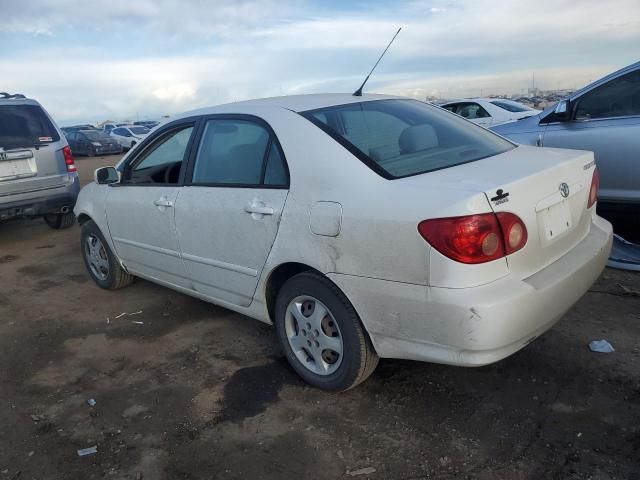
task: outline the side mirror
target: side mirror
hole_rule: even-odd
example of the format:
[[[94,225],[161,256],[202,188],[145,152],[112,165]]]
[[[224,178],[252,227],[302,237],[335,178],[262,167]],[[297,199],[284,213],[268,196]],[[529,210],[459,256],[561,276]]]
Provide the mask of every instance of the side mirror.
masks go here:
[[[555,116],[558,121],[568,121],[570,116],[571,107],[570,100],[561,100],[556,106],[554,111]]]
[[[94,173],[94,179],[95,183],[102,185],[109,184],[118,183],[120,179],[118,171],[112,166],[97,168]]]

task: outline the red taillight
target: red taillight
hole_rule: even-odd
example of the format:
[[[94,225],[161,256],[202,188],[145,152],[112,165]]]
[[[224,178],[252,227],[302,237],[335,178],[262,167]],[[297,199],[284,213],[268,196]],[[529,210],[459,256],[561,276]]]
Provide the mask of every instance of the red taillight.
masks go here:
[[[587,208],[590,208],[596,203],[599,189],[599,185],[600,181],[599,176],[599,172],[597,168],[595,168],[593,173],[591,186],[590,188]]]
[[[67,172],[72,173],[77,171],[72,154],[72,152],[69,146],[65,146],[62,151],[63,151],[64,159],[66,166]]]
[[[521,219],[513,213],[505,212],[500,212],[496,214],[501,227],[505,249],[505,254],[508,255],[520,250],[526,243],[528,238],[528,234],[525,226]]]
[[[434,248],[447,257],[462,263],[471,264],[485,263],[515,252],[522,248],[527,242],[527,231],[525,225],[516,215],[506,212],[501,212],[497,214],[492,213],[426,220],[418,224],[418,230],[422,237],[430,243]]]

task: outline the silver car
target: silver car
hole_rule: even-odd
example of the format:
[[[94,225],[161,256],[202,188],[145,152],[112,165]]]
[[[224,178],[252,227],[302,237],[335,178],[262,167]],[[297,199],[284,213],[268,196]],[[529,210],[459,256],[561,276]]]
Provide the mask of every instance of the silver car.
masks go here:
[[[559,103],[537,115],[514,122],[493,127],[492,130],[520,144],[550,147],[557,147],[593,151],[600,174],[599,202],[621,204],[636,209],[640,200],[640,61],[605,77],[585,87]]]
[[[12,95],[0,92],[0,221],[13,218],[42,216],[49,226],[55,229],[65,228],[73,225],[75,218],[72,211],[79,192],[79,181],[71,150],[66,139],[53,120],[39,103],[20,94]]]

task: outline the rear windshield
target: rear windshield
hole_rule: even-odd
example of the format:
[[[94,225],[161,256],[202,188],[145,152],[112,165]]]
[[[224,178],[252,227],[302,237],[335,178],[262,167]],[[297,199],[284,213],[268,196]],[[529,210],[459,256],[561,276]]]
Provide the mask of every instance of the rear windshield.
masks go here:
[[[440,108],[414,100],[393,99],[372,101],[336,106],[303,112],[304,116],[326,132],[383,177],[391,179],[415,175],[474,161],[502,153],[516,147],[515,145],[490,132]]]
[[[129,130],[134,134],[147,134],[149,131],[149,129],[145,127],[141,126],[137,126],[135,127],[129,127]]]
[[[526,112],[532,110],[532,109],[523,105],[519,105],[515,103],[505,102],[507,101],[491,101],[490,103],[510,112]]]
[[[31,147],[37,144],[55,142],[61,140],[54,126],[42,109],[42,108],[36,105],[2,105],[0,108],[0,147],[7,149],[22,147]]]

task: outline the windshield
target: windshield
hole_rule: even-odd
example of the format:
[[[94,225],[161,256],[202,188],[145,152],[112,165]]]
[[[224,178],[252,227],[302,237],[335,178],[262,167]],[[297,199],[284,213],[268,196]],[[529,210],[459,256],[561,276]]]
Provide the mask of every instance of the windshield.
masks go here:
[[[0,107],[0,147],[6,149],[24,147],[30,147],[42,143],[50,143],[60,140],[58,133],[50,120],[39,105],[4,105]]]
[[[129,129],[133,134],[138,135],[143,135],[149,133],[149,129],[145,127],[141,126],[136,126],[132,127],[129,127]]]
[[[83,130],[82,132],[88,139],[93,140],[107,140],[110,138],[104,134],[98,131],[89,131]]]
[[[502,101],[491,101],[490,103],[510,112],[526,112],[534,110],[526,106],[518,104],[514,102]]]
[[[499,154],[512,149],[515,145],[490,132],[438,107],[414,100],[395,99],[373,101],[329,107],[301,113],[335,139],[375,171],[386,178],[399,178],[450,167]]]

